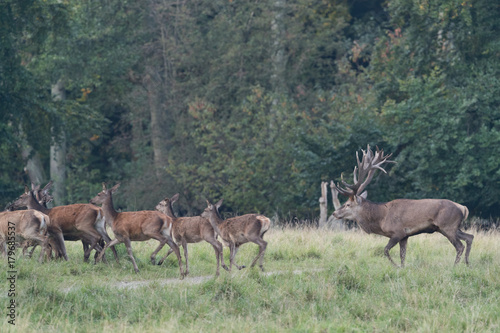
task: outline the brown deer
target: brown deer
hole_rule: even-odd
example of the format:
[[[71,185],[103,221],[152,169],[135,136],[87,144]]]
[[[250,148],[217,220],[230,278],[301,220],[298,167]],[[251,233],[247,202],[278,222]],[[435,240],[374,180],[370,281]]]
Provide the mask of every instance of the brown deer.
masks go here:
[[[15,241],[21,243],[27,240],[36,242],[42,247],[42,251],[40,253],[39,262],[43,262],[43,255],[48,249],[47,225],[50,225],[50,219],[47,215],[35,210],[23,210],[21,211],[8,211],[0,212],[0,242],[2,252],[8,253],[7,248],[11,248],[15,247]]]
[[[107,247],[120,243],[124,243],[127,249],[128,254],[133,264],[135,272],[138,273],[138,268],[132,252],[131,241],[145,241],[153,238],[160,242],[159,246],[153,251],[150,258],[152,264],[155,264],[156,255],[167,243],[173,250],[178,258],[181,280],[184,276],[179,248],[172,239],[172,219],[164,214],[157,211],[118,212],[114,209],[112,197],[120,185],[120,182],[110,189],[103,182],[103,190],[89,201],[94,204],[101,204],[106,220],[110,222],[114,234],[116,238],[106,245],[96,261],[100,261]]]
[[[223,198],[214,205],[207,201],[208,206],[200,216],[210,221],[213,228],[220,237],[224,245],[230,248],[230,263],[229,272],[233,264],[239,269],[245,268],[245,266],[238,266],[234,260],[240,246],[245,243],[252,242],[259,246],[259,252],[251,264],[252,268],[259,259],[259,266],[263,272],[263,259],[267,244],[263,237],[270,227],[271,222],[270,219],[262,215],[254,214],[248,214],[223,220],[218,211],[219,208],[222,204]]]
[[[45,214],[50,215],[51,223],[48,229],[49,234],[53,239],[59,250],[59,255],[68,261],[64,240],[81,240],[84,245],[84,250],[86,243],[91,245],[84,251],[84,262],[88,261],[90,254],[93,249],[100,252],[102,249],[98,243],[101,238],[108,242],[111,241],[105,230],[105,220],[101,209],[91,204],[75,204],[55,207],[50,209],[43,206],[36,199],[33,192],[25,185],[25,193],[20,196],[13,204],[14,208],[26,207],[40,211]]]
[[[47,204],[53,201],[53,196],[47,193],[51,187],[53,182],[51,181],[43,188],[45,189],[40,189],[40,185],[35,185],[32,181],[31,188],[37,201],[47,209]],[[37,246],[39,245],[37,241],[33,240],[25,240],[21,245],[23,254],[24,255],[28,248],[32,247],[31,251],[29,252],[28,257],[31,258]],[[57,247],[57,245],[51,237],[49,237],[49,242],[47,254],[48,258],[52,258],[52,249],[54,249],[56,253],[60,255],[61,251]],[[9,209],[13,209],[13,207],[9,206]]]
[[[36,198],[43,206],[47,208],[47,204],[53,200],[53,196],[49,192],[53,184],[52,180],[43,187],[40,191],[40,185],[36,185],[32,183],[32,190]],[[95,253],[94,257],[94,261],[96,260],[99,253],[101,249],[105,246],[105,242],[110,242],[111,240],[106,230],[106,223],[104,227],[96,230],[101,234],[101,238],[96,246],[97,251]],[[91,245],[86,239],[81,239],[84,253],[88,252]],[[80,239],[68,235],[64,235],[65,240],[76,241]],[[113,245],[112,249],[115,259],[119,258],[118,257],[115,247]],[[100,218],[105,218],[102,209],[99,214]],[[53,242],[49,242],[49,245],[53,245]],[[104,262],[106,259],[104,256]]]
[[[368,145],[360,163],[357,153],[357,165],[354,169],[354,184],[349,184],[341,180],[343,187],[337,183],[336,187],[340,194],[349,198],[340,209],[333,213],[336,218],[356,221],[365,232],[372,233],[389,237],[389,241],[384,250],[385,255],[393,265],[397,266],[388,252],[399,242],[400,248],[401,267],[404,267],[408,237],[424,233],[431,233],[438,232],[442,234],[452,243],[456,250],[455,264],[459,263],[464,247],[461,240],[466,241],[465,263],[469,265],[469,254],[474,236],[466,233],[459,229],[461,222],[468,217],[468,208],[449,200],[441,199],[425,199],[419,200],[399,199],[384,203],[373,203],[360,195],[372,179],[377,168],[385,173],[387,172],[381,167],[385,163],[395,163],[387,159],[392,155],[384,155],[384,151],[377,148],[375,155]]]
[[[188,252],[187,243],[197,243],[204,240],[212,245],[215,251],[217,263],[216,276],[219,276],[219,269],[221,260],[224,269],[228,270],[228,267],[225,265],[223,257],[223,246],[216,238],[216,233],[208,220],[199,216],[193,217],[176,217],[174,213],[173,214],[172,204],[178,200],[180,194],[176,193],[172,198],[165,197],[155,208],[155,209],[172,218],[173,222],[173,238],[175,242],[183,247],[186,264],[185,275],[189,275]],[[158,265],[161,265],[166,258],[174,251],[170,248],[166,255],[159,261]]]

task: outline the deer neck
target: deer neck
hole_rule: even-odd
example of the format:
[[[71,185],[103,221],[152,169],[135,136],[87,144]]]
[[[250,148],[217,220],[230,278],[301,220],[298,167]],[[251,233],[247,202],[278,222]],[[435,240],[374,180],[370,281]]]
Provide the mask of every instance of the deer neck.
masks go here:
[[[106,198],[102,204],[102,208],[104,215],[105,219],[113,224],[118,214],[118,213],[114,208],[111,192],[107,198]]]
[[[360,210],[356,221],[360,227],[362,229],[369,234],[372,233],[379,234],[382,232],[381,228],[381,224],[386,214],[386,209],[385,204],[374,203],[368,200],[364,200],[361,204]]]
[[[33,195],[30,195],[30,197],[27,206],[28,209],[33,209],[41,212],[48,215],[51,209],[47,208],[38,202]]]
[[[216,213],[211,213],[208,219],[213,228],[218,235],[222,238],[224,238],[222,233],[219,227],[223,226],[224,219],[223,221]]]
[[[166,215],[172,218],[176,218],[175,214],[174,213],[172,208],[172,204],[170,202],[165,208],[165,215]]]

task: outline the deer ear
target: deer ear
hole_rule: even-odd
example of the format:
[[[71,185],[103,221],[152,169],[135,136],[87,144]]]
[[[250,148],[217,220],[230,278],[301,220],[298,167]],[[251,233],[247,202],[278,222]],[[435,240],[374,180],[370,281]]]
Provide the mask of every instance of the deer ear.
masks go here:
[[[120,186],[121,184],[122,183],[118,183],[111,188],[111,193],[114,194]]]
[[[50,181],[48,181],[50,182],[46,184],[42,190],[42,194],[44,195],[48,195],[48,193],[52,186],[53,182],[52,180]]]
[[[179,193],[176,193],[170,200],[172,204],[178,200],[179,198]]]
[[[365,191],[358,196],[362,197],[363,199],[367,199],[367,191]]]
[[[26,184],[25,187],[25,192],[26,194],[30,192],[30,190],[28,186]]]
[[[103,191],[106,191],[107,189],[106,183],[104,182],[102,182],[102,185]]]
[[[222,204],[223,203],[223,199],[220,199],[215,205],[217,209],[218,210]]]

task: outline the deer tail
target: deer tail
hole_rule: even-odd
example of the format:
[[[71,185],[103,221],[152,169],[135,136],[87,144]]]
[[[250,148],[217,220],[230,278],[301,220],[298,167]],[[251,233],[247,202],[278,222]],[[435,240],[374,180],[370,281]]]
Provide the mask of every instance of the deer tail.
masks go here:
[[[43,216],[42,214],[40,222],[39,233],[42,235],[46,233],[47,229],[47,223],[46,218],[49,219],[51,219],[47,216]]]
[[[256,218],[261,222],[261,228],[260,235],[262,235],[270,228],[271,220],[268,218],[262,215],[258,215]]]

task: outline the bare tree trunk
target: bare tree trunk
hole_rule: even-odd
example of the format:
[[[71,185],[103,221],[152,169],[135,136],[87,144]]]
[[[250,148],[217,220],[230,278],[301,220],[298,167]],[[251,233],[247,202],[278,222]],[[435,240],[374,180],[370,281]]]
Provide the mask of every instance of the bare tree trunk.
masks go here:
[[[284,16],[286,0],[274,0],[274,17],[271,25],[271,29],[273,41],[272,59],[273,69],[270,80],[274,96],[271,109],[272,116],[270,125],[271,133],[277,128],[277,125],[280,121],[280,113],[278,108],[279,98],[284,96],[286,92],[285,75],[287,60],[285,51],[286,29]]]
[[[337,230],[345,230],[344,220],[335,218],[332,214],[328,219],[327,223],[332,229]],[[338,210],[341,206],[340,202],[338,198],[338,194],[339,194],[334,185],[334,181],[330,181],[330,185],[332,197],[332,202],[335,209],[336,210]]]
[[[148,105],[150,110],[151,124],[151,140],[153,148],[153,160],[157,179],[161,179],[163,175],[163,171],[167,162],[166,128],[165,113],[162,106],[162,81],[154,67],[148,69],[148,73],[145,79],[145,84],[148,96]]]
[[[332,196],[332,202],[335,210],[338,210],[341,206],[338,196],[339,193],[335,187],[334,184],[333,179],[330,183],[331,192]]]
[[[24,169],[27,174],[31,182],[37,184],[42,184],[43,181],[45,181],[45,172],[38,152],[33,151],[33,148],[28,144],[26,140],[23,140],[22,155],[24,161],[26,161],[26,165]],[[20,133],[23,138],[25,133],[20,128]]]
[[[66,176],[66,135],[62,127],[60,131],[56,131],[55,126],[52,126],[52,141],[50,149],[50,178],[54,181],[53,190],[54,201],[56,205],[62,205],[66,196],[65,186]],[[55,84],[51,88],[52,97],[54,101],[62,101],[66,99],[63,80],[60,80]]]
[[[327,222],[327,216],[328,210],[327,205],[328,207],[327,200],[327,187],[328,183],[326,182],[322,182],[321,185],[321,196],[319,199],[320,211],[320,215],[319,222],[318,224],[319,228],[324,228]]]

